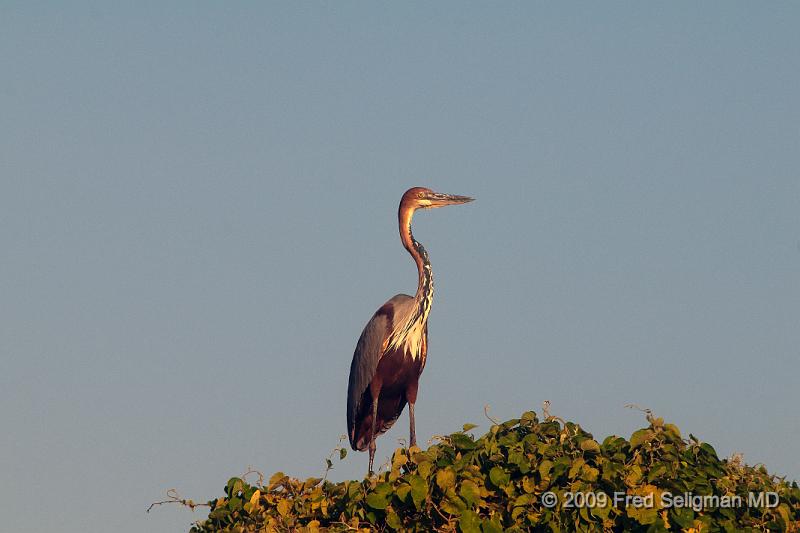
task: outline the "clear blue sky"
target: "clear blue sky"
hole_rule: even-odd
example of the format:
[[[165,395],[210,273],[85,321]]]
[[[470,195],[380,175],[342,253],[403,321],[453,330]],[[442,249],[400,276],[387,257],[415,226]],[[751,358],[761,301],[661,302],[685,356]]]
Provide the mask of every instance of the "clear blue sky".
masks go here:
[[[798,479],[800,328],[800,4],[790,2],[550,3],[221,3],[217,2],[53,3],[7,2],[0,8],[0,365],[0,506],[4,528],[14,532],[180,531],[204,515],[169,507],[143,512],[171,486],[197,501],[219,496],[226,479],[252,465],[268,474],[278,469],[303,477],[322,473],[324,459],[344,432],[347,373],[358,334],[376,308],[397,292],[413,293],[417,275],[397,236],[395,212],[401,193],[414,184],[478,198],[474,204],[418,214],[414,234],[429,250],[438,287],[430,322],[430,351],[416,412],[421,443],[470,421],[487,428],[482,406],[504,419],[551,400],[553,413],[581,423],[597,436],[632,433],[645,419],[623,406],[635,401],[716,446],[722,456],[736,451],[780,474]],[[334,480],[363,475],[368,457],[353,453],[331,473]],[[378,444],[380,460],[408,433],[405,415]]]

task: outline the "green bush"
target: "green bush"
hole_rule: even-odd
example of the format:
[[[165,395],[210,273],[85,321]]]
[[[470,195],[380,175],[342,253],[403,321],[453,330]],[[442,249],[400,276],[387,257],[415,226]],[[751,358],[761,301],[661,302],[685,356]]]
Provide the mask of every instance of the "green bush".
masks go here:
[[[363,480],[334,483],[317,478],[301,481],[276,472],[264,486],[252,486],[241,478],[231,478],[223,496],[211,502],[208,518],[192,527],[192,532],[316,531],[460,531],[465,533],[515,531],[798,531],[800,527],[800,490],[797,484],[768,474],[765,468],[746,466],[737,459],[720,459],[712,446],[692,436],[684,440],[678,428],[648,414],[649,426],[633,433],[629,440],[613,435],[599,442],[577,424],[550,417],[540,422],[534,412],[528,411],[519,418],[491,426],[490,431],[477,439],[467,433],[477,426],[466,424],[463,431],[446,436],[426,450],[398,448],[392,456],[390,470]],[[761,492],[777,493],[778,506],[756,505],[747,498]],[[677,502],[686,492],[695,496],[690,505]],[[558,503],[549,507],[547,493],[553,493]],[[702,504],[697,500],[703,496],[711,497]]]

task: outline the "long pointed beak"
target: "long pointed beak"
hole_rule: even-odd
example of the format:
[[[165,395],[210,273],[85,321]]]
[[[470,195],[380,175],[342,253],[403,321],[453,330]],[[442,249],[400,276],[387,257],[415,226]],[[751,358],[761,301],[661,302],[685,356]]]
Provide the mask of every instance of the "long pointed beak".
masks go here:
[[[474,198],[464,196],[436,193],[432,193],[428,198],[431,203],[431,208],[462,204],[474,201]]]

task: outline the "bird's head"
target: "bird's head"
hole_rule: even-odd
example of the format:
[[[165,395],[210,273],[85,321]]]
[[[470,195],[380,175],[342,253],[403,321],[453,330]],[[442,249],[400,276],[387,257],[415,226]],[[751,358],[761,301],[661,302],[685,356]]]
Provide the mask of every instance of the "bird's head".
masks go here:
[[[406,191],[401,200],[400,207],[413,210],[435,208],[451,205],[461,204],[473,201],[475,199],[465,196],[454,195],[438,193],[423,187],[415,187]]]

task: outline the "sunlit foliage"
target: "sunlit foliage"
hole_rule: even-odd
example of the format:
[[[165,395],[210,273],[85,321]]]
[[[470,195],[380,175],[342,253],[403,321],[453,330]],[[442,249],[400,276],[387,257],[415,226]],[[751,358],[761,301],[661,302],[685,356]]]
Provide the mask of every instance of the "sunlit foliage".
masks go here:
[[[633,433],[629,439],[611,435],[600,442],[576,424],[549,417],[542,421],[531,410],[519,418],[492,425],[488,433],[476,439],[469,433],[477,426],[466,424],[463,431],[443,437],[426,450],[397,448],[386,470],[368,479],[335,483],[316,478],[298,480],[278,472],[261,486],[252,486],[239,477],[228,480],[224,496],[212,501],[208,519],[193,526],[192,532],[317,531],[460,531],[466,533],[514,531],[731,531],[754,530],[797,531],[800,526],[800,490],[797,484],[768,474],[765,468],[746,466],[736,459],[719,459],[713,447],[691,435],[684,440],[678,428],[648,414],[649,426]],[[665,493],[743,497],[743,506],[697,510],[684,506],[661,507],[660,496]],[[749,492],[771,491],[779,494],[779,506],[747,506]],[[657,505],[649,507],[615,504],[613,494],[647,497],[652,494]],[[567,508],[568,493],[595,494]],[[549,491],[557,495],[557,503],[551,509],[543,504],[542,495]],[[609,496],[605,506],[598,505],[598,494]]]

